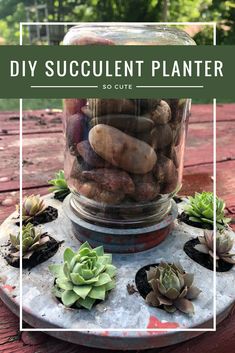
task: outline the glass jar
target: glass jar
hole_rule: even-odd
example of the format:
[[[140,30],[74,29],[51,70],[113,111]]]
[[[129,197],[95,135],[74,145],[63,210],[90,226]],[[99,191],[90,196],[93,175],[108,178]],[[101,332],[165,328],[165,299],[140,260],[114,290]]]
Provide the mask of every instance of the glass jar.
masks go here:
[[[111,228],[132,228],[147,227],[162,221],[170,211],[172,198],[181,187],[186,130],[190,107],[190,100],[185,98],[179,99],[164,97],[153,99],[64,99],[64,122],[66,142],[65,161],[65,175],[72,193],[70,203],[73,210],[80,218],[91,223]],[[64,39],[65,45],[191,45],[196,44],[186,33],[178,29],[146,24],[117,23],[89,24],[88,23],[73,27],[69,30]]]

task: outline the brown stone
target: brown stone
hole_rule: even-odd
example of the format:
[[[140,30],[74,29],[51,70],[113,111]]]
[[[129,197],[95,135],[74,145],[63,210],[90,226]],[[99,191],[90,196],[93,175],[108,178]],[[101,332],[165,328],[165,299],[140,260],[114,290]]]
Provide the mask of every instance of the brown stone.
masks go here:
[[[86,163],[93,167],[100,168],[104,167],[106,166],[107,168],[108,163],[98,155],[95,152],[91,147],[91,146],[88,140],[85,140],[77,144],[77,150],[79,154],[83,159]]]
[[[153,169],[154,164],[155,165],[157,158],[155,151],[148,144],[143,141],[137,139],[128,135],[117,129],[107,125],[99,124],[92,128],[89,133],[89,141],[92,147],[97,154],[110,163],[115,166],[125,170],[132,173],[139,174],[145,174]]]
[[[133,182],[129,174],[124,171],[118,170],[119,169],[115,169],[97,168],[99,169],[95,169],[88,171],[86,171],[82,172],[82,177],[88,180],[91,180],[97,182],[100,186],[106,190],[113,192],[117,192],[120,191],[126,193],[124,194],[129,194],[134,193],[135,187]]]

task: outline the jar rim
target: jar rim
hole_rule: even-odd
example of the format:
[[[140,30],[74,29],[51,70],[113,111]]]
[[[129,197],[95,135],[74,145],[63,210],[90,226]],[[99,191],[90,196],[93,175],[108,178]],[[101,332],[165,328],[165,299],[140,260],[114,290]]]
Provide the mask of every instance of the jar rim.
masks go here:
[[[72,34],[72,33],[80,30],[91,31],[95,29],[98,33],[100,29],[102,36],[102,32],[106,29],[118,35],[118,33],[122,34],[128,30],[127,38],[137,33],[136,31],[141,30],[142,34],[146,33],[151,36],[147,39],[156,39],[155,36],[167,39],[169,40],[169,44],[178,44],[195,45],[195,42],[186,31],[183,30],[176,27],[175,28],[176,24],[172,25],[163,24],[156,22],[81,22],[69,28],[68,33]],[[107,32],[104,36],[108,38]],[[112,40],[112,34],[111,32],[110,37]]]

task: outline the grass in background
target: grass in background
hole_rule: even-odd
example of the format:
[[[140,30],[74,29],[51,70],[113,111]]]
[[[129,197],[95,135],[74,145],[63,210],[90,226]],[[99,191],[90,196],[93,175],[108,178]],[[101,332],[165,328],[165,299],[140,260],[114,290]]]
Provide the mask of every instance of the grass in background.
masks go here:
[[[23,110],[28,110],[49,109],[62,109],[62,99],[23,99]],[[19,111],[19,99],[0,99],[0,111]]]
[[[23,102],[23,110],[28,110],[51,109],[62,109],[62,99],[24,99]],[[19,111],[19,100],[17,99],[0,99],[0,111]],[[210,104],[212,103],[212,99],[193,99],[192,102],[194,104]],[[219,103],[234,103],[234,100],[230,99],[217,99],[218,104]]]

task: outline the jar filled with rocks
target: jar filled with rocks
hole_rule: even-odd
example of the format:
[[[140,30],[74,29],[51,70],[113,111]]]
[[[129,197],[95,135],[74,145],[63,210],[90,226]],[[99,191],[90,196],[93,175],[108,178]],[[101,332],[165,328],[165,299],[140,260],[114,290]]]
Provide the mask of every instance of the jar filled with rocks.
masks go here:
[[[104,226],[126,228],[145,227],[160,221],[171,211],[171,200],[174,195],[181,187],[186,130],[190,107],[190,100],[185,98],[181,99],[169,98],[164,96],[153,99],[82,99],[76,98],[64,100],[64,122],[66,142],[65,161],[65,175],[72,193],[71,204],[82,219]],[[172,45],[176,44],[187,45],[195,45],[194,41],[184,32],[177,29],[140,24],[121,24],[117,26],[113,24],[83,24],[71,28],[64,39],[64,45],[124,45]]]

